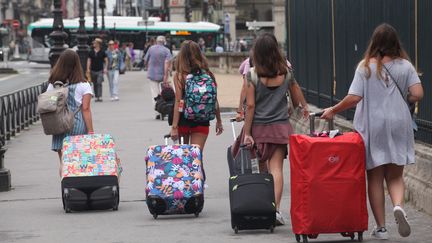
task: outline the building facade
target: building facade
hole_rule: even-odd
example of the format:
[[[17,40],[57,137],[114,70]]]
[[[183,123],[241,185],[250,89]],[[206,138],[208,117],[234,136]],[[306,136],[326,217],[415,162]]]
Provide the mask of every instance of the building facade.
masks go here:
[[[222,26],[228,42],[232,42],[240,39],[251,40],[258,34],[262,32],[269,32],[274,33],[280,44],[284,46],[286,42],[285,13],[285,0],[169,0],[169,11],[170,21],[208,21],[216,23]]]

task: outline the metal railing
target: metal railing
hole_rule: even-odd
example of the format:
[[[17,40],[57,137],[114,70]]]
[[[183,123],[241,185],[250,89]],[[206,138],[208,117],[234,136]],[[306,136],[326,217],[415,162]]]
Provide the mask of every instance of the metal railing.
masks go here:
[[[27,128],[39,119],[39,116],[36,111],[38,96],[40,94],[46,90],[48,83],[45,82],[39,85],[34,86],[8,94],[0,96],[0,144],[5,144],[7,140],[9,140],[18,133]]]

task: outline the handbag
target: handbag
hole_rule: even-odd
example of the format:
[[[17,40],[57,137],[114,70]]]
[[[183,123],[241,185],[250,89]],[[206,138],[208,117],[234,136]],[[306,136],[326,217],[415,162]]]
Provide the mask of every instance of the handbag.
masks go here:
[[[386,71],[386,72],[394,82],[399,91],[400,94],[407,105],[411,115],[412,121],[412,127],[415,132],[418,130],[418,127],[415,120],[416,118],[415,110],[416,106],[416,103],[410,103],[404,96],[402,90],[396,81],[396,80],[391,74],[387,67],[384,64],[383,66]]]

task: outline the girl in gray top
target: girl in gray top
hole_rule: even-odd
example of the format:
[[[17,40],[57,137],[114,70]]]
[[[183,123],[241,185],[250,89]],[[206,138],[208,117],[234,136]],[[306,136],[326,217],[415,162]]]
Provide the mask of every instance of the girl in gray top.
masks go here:
[[[384,179],[385,181],[394,207],[393,211],[397,222],[400,235],[407,238],[411,231],[402,206],[404,199],[404,191],[403,170],[405,165],[414,163],[414,138],[411,117],[407,102],[414,103],[422,99],[423,95],[422,85],[414,67],[409,61],[409,57],[402,47],[395,29],[387,24],[382,24],[375,29],[364,57],[357,68],[355,75],[347,96],[335,106],[325,109],[322,118],[330,119],[337,113],[357,105],[354,120],[354,128],[362,135],[366,148],[366,162],[369,200],[377,225],[372,232],[372,236],[379,239],[388,239],[388,234],[385,227],[384,188]]]
[[[274,186],[276,206],[277,211],[276,218],[276,224],[281,225],[285,223],[279,211],[283,188],[283,162],[287,154],[287,146],[289,138],[292,132],[292,128],[289,122],[288,102],[286,94],[289,89],[296,103],[300,103],[304,109],[304,116],[308,116],[307,104],[301,90],[288,66],[287,62],[279,48],[276,38],[270,34],[264,34],[257,39],[253,48],[252,57],[254,68],[247,74],[248,84],[246,95],[247,108],[245,113],[244,136],[244,144],[249,145],[256,144],[258,150],[260,154],[261,165],[268,164],[268,170],[272,175],[274,179]]]

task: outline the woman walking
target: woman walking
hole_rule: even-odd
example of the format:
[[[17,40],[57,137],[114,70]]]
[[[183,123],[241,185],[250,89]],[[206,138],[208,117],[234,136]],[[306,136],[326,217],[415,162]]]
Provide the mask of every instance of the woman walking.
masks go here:
[[[67,104],[69,109],[73,112],[77,112],[74,117],[75,119],[73,129],[70,133],[57,135],[54,135],[52,139],[52,150],[58,153],[61,164],[63,139],[67,136],[72,135],[90,134],[93,133],[93,129],[92,116],[90,107],[91,99],[93,95],[92,89],[89,83],[84,78],[84,74],[80,63],[79,56],[72,49],[66,49],[60,56],[52,70],[48,80],[49,84],[47,90],[55,89],[53,85],[57,80],[68,84],[68,97]]]
[[[216,81],[213,73],[209,70],[207,61],[204,55],[201,53],[199,45],[192,41],[188,40],[183,42],[175,64],[176,68],[176,73],[174,77],[175,93],[176,100],[175,100],[173,121],[172,125],[171,136],[175,141],[179,136],[184,138],[185,143],[198,144],[203,152],[209,132],[210,121],[201,121],[186,119],[181,111],[183,108],[183,101],[186,95],[186,82],[187,76],[191,74],[208,75],[215,81]],[[218,101],[216,103],[216,107],[215,114],[217,122],[216,123],[216,135],[220,135],[223,131]]]
[[[114,47],[115,42],[111,40],[108,44],[108,49],[106,52],[108,60],[108,72],[107,74],[109,82],[111,101],[118,101],[119,99],[118,95],[119,73],[121,67],[122,67],[123,63],[123,59],[122,55],[120,51]]]
[[[283,188],[283,161],[287,155],[287,146],[290,134],[292,133],[292,128],[289,122],[288,102],[286,94],[289,89],[294,99],[300,103],[304,109],[305,118],[308,116],[308,111],[307,104],[300,88],[294,78],[292,71],[288,66],[287,62],[279,48],[276,38],[271,34],[263,34],[256,41],[252,51],[253,63],[254,69],[247,74],[248,82],[246,97],[247,109],[246,107],[244,130],[245,132],[244,143],[251,146],[256,144],[262,165],[267,163],[268,171],[273,175],[274,179],[275,194],[277,213],[276,217],[277,225],[284,225],[284,219],[279,211]]]
[[[403,237],[409,236],[411,231],[403,206],[405,188],[403,178],[404,165],[415,163],[414,146],[414,137],[410,112],[407,103],[414,103],[420,101],[423,96],[423,89],[416,71],[402,46],[396,31],[393,27],[387,24],[381,24],[375,29],[363,59],[358,66],[347,96],[338,104],[325,110],[322,118],[330,119],[336,114],[356,105],[356,110],[354,118],[354,127],[361,135],[366,145],[366,163],[369,199],[376,223],[376,227],[372,230],[372,237],[379,239],[388,239],[385,218],[385,205],[384,184],[385,180],[394,207],[393,211],[398,227],[399,234]]]

